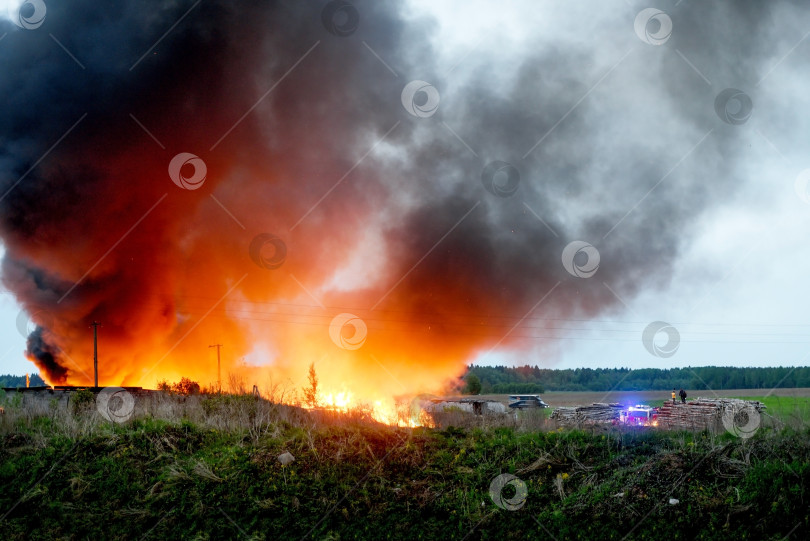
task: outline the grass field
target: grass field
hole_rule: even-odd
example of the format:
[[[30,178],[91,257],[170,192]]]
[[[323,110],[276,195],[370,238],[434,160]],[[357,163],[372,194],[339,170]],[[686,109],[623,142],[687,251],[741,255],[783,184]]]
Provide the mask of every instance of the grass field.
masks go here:
[[[805,425],[810,425],[810,398],[797,396],[754,396],[742,395],[740,398],[751,400],[757,400],[762,402],[767,406],[766,413],[786,423],[802,423]]]
[[[810,488],[810,429],[762,428],[751,439],[740,439],[728,433],[641,431],[608,426],[582,431],[554,429],[541,417],[536,425],[427,428],[408,429],[379,425],[360,412],[349,414],[313,413],[244,396],[163,397],[123,424],[106,423],[89,403],[70,411],[24,409],[8,401],[0,422],[0,523],[5,539],[490,539],[804,539],[810,532],[810,512],[805,500]],[[277,458],[288,451],[296,460],[284,466]]]
[[[810,388],[795,388],[770,390],[756,389],[741,389],[714,391],[699,391],[686,389],[688,396],[687,401],[700,397],[713,398],[717,397],[736,398],[761,401],[767,406],[766,413],[783,422],[810,424]],[[670,400],[670,391],[621,391],[619,392],[546,392],[541,395],[544,401],[552,407],[545,411],[548,415],[554,407],[563,406],[587,405],[597,402],[615,402],[625,404],[645,404],[653,406],[661,406],[665,400]],[[481,395],[482,398],[498,401],[507,404],[509,395],[505,394]]]
[[[641,403],[646,404],[659,403],[670,398],[670,391],[615,391],[611,392],[546,392],[541,395],[550,406],[567,406],[597,402]],[[810,388],[794,388],[769,390],[759,389],[740,389],[713,391],[685,389],[689,399],[700,397],[761,397],[770,392],[770,397],[784,397],[810,400]],[[509,395],[505,394],[480,395],[484,398],[492,399],[506,403]]]

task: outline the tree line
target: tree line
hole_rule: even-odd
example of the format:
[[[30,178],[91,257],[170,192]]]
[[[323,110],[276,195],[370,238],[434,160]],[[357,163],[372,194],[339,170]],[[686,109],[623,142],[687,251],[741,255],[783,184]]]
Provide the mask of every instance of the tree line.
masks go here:
[[[760,389],[810,387],[810,367],[718,367],[712,366],[663,369],[653,368],[638,369],[616,368],[547,369],[527,365],[519,367],[470,365],[462,378],[463,391],[470,394],[502,394],[511,393],[532,394],[547,391],[626,391],[686,389],[695,390]]]
[[[26,386],[25,375],[20,376],[18,375],[0,375],[0,388],[11,388],[24,387]],[[30,375],[30,386],[34,387],[47,385],[37,373]]]

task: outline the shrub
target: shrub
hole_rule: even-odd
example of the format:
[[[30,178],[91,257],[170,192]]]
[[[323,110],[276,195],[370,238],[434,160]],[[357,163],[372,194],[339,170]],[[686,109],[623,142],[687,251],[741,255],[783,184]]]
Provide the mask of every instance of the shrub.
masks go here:
[[[201,390],[199,383],[193,381],[183,376],[180,381],[172,384],[169,384],[165,379],[157,383],[157,390],[164,391],[168,391],[169,393],[178,394],[186,396],[200,394]]]
[[[318,380],[316,372],[314,368],[314,362],[309,366],[308,379],[309,385],[302,389],[304,396],[304,403],[310,407],[315,408],[318,404],[318,399],[317,395],[318,385]]]
[[[73,413],[83,413],[91,410],[95,404],[95,396],[93,392],[88,389],[80,389],[71,396],[71,405]]]

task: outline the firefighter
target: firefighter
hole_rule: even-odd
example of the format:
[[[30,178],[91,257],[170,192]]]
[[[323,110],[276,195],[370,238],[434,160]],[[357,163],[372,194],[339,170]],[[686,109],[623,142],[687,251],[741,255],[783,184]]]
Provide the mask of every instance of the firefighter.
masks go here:
[[[674,387],[673,390],[671,394],[672,404],[674,405],[676,402],[676,391]]]
[[[679,393],[679,395],[681,399],[682,404],[685,404],[686,402],[687,393],[686,393],[682,388]]]

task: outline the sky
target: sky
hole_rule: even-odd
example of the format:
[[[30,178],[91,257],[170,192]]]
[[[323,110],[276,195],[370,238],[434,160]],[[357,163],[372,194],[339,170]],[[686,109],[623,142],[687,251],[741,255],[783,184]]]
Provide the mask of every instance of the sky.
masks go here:
[[[806,305],[810,256],[802,247],[810,220],[809,116],[806,104],[809,11],[797,1],[737,2],[533,1],[442,1],[399,2],[246,3],[245,11],[215,2],[164,2],[147,14],[130,2],[103,12],[90,2],[47,6],[38,20],[32,3],[0,24],[0,91],[9,105],[0,126],[0,235],[5,246],[0,301],[0,373],[36,372],[25,351],[58,374],[81,377],[69,363],[87,367],[94,318],[101,319],[122,379],[145,377],[149,348],[212,359],[203,330],[216,341],[220,327],[235,355],[251,365],[285,367],[301,350],[298,327],[310,327],[351,352],[332,330],[340,312],[356,314],[375,362],[412,387],[403,374],[415,366],[432,377],[447,376],[464,363],[576,367],[807,366],[810,353]],[[171,183],[170,158],[183,152],[202,155],[208,174],[201,189]],[[190,305],[189,297],[227,298],[206,320],[208,304]],[[256,253],[280,237],[287,250]],[[447,360],[432,372],[430,354]]]

